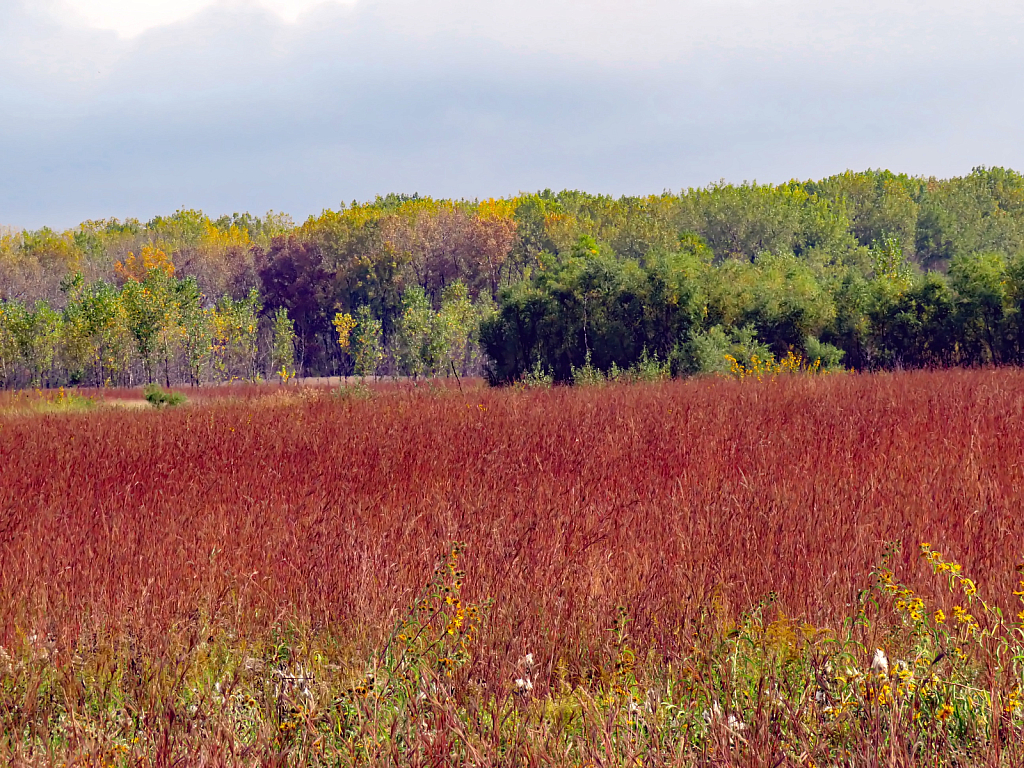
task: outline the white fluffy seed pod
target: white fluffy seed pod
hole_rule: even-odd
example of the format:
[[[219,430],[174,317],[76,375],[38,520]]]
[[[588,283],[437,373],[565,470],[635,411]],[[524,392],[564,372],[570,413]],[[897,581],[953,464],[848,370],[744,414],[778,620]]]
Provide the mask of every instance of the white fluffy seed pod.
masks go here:
[[[889,671],[889,662],[884,650],[879,648],[876,651],[871,664],[871,670],[882,675],[888,675]]]

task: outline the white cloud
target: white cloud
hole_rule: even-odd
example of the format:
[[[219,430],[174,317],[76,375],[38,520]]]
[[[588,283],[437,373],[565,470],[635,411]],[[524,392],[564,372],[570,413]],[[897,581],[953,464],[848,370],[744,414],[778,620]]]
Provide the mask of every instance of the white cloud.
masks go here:
[[[53,14],[63,21],[82,24],[99,29],[113,31],[124,37],[133,37],[152,29],[187,20],[206,9],[216,7],[235,9],[249,7],[257,7],[271,11],[286,21],[294,22],[304,13],[320,5],[338,0],[59,0],[51,9]]]
[[[1024,105],[1015,98],[1024,68],[1024,17],[1013,3],[990,0],[505,0],[372,0],[318,4],[310,0],[234,3],[176,0],[174,5],[136,0],[117,24],[52,17],[53,0],[0,0],[0,221],[27,226],[64,225],[99,216],[149,216],[186,205],[217,211],[284,209],[299,217],[339,202],[397,190],[445,196],[489,196],[542,187],[572,187],[613,194],[654,192],[718,180],[811,178],[870,166],[923,174],[952,175],[982,164],[1024,167]],[[144,34],[125,38],[128,17]]]

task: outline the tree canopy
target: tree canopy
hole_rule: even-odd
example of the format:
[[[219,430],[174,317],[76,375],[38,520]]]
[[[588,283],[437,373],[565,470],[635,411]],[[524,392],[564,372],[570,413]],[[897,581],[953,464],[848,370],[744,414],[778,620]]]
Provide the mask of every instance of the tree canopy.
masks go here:
[[[857,369],[1020,363],[1024,285],[1024,176],[1007,168],[977,168],[967,176],[943,180],[871,170],[783,184],[719,184],[674,193],[616,198],[571,190],[484,200],[442,200],[416,195],[394,195],[340,206],[297,224],[284,214],[237,214],[215,218],[188,208],[147,221],[90,220],[68,231],[0,229],[0,381],[4,386],[204,381],[294,372],[307,375],[485,373],[493,383],[513,382],[535,369],[568,383],[582,370],[612,371],[655,359],[679,375],[720,369],[724,354],[795,354]],[[347,346],[339,343],[339,317],[352,324]]]

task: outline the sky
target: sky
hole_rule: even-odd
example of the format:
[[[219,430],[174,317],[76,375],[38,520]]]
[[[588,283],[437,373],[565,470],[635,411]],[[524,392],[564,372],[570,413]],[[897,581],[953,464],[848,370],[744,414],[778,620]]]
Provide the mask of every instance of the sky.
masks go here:
[[[1024,168],[1024,11],[1017,0],[375,0],[0,0],[0,226],[64,228],[94,218],[149,218],[185,207],[221,213],[284,211],[299,221],[324,209],[393,192],[478,199],[546,188],[575,188],[615,195],[656,193],[725,181],[783,182],[875,167],[939,178],[965,174],[978,165]]]

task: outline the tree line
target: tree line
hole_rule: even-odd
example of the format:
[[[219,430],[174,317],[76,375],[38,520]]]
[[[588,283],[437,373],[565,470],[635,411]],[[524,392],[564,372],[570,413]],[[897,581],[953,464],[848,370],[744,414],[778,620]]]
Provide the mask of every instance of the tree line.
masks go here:
[[[471,202],[393,195],[325,211],[298,225],[282,214],[211,217],[187,209],[148,221],[91,220],[67,231],[0,231],[0,381],[6,386],[81,384],[187,383],[297,375],[409,375],[485,374],[492,383],[509,383],[534,374],[565,382],[639,368],[680,375],[726,370],[733,360],[795,355],[828,366],[868,370],[927,366],[1020,364],[1024,355],[1024,176],[1006,168],[978,168],[966,176],[943,180],[873,170],[785,184],[717,184],[678,193],[618,198],[566,190]]]

